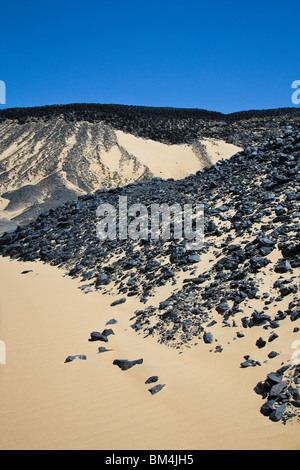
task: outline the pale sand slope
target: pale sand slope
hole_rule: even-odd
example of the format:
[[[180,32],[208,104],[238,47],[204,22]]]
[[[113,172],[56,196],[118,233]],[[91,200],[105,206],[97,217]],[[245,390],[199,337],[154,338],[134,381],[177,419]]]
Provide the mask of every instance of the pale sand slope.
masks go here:
[[[285,352],[260,368],[239,369],[244,353],[259,360],[266,354],[254,346],[258,333],[253,327],[245,338],[231,342],[221,354],[209,353],[210,346],[200,342],[198,346],[180,351],[157,343],[154,338],[144,338],[130,328],[130,319],[141,304],[131,296],[124,305],[109,307],[113,297],[98,292],[85,294],[77,288],[79,283],[66,276],[57,268],[39,263],[21,263],[0,257],[0,339],[6,343],[7,356],[5,365],[0,365],[0,449],[103,449],[107,450],[136,449],[167,450],[186,449],[300,449],[298,426],[271,422],[260,414],[261,398],[253,392],[253,387],[270,372],[279,368],[282,360],[288,360],[291,355],[291,323],[286,321],[281,328],[276,349]],[[90,331],[102,331],[106,322],[114,317],[119,322],[111,326],[116,336],[109,336],[109,343],[89,342]],[[127,371],[122,371],[112,364],[114,359],[134,359],[143,358],[144,362]],[[159,383],[166,384],[165,388],[153,397],[144,382],[150,375],[159,375]],[[65,364],[66,356],[86,353],[87,361],[78,360]],[[151,302],[153,306],[166,297],[166,286]],[[97,354],[98,346],[105,346],[113,351]],[[33,273],[21,274],[26,269],[32,269]]]

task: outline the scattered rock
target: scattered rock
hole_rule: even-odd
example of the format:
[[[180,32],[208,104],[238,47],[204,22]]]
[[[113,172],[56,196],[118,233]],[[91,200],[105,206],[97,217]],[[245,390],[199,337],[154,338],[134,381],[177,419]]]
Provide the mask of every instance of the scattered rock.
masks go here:
[[[297,365],[285,365],[276,371],[268,374],[266,380],[263,382],[259,382],[253,390],[267,400],[262,406],[260,410],[263,415],[269,417],[270,420],[276,422],[281,421],[285,422],[292,419],[296,419],[300,422],[300,380],[298,380],[300,373],[300,367]]]
[[[68,363],[73,361],[77,359],[84,360],[88,359],[86,355],[71,355],[73,356],[68,356],[65,361],[65,363]]]
[[[188,262],[191,263],[196,263],[200,262],[201,259],[200,256],[201,255],[195,254],[193,255],[188,256]]]
[[[126,298],[123,298],[119,299],[111,303],[111,306],[114,306],[122,304],[126,302]]]
[[[263,348],[266,344],[266,342],[261,336],[256,342],[256,346],[259,348]]]
[[[267,402],[263,404],[260,410],[263,415],[266,416],[270,416],[270,415],[274,410],[274,408],[275,400],[268,400]]]
[[[145,383],[146,384],[154,383],[158,381],[159,377],[157,376],[152,376],[148,378]]]
[[[213,337],[212,333],[208,332],[205,332],[203,336],[203,339],[206,344],[211,344],[213,341]]]
[[[111,329],[104,329],[101,334],[104,336],[106,336],[106,337],[111,335],[115,335],[114,331]]]
[[[165,385],[166,384],[159,384],[149,389],[149,391],[151,394],[152,395],[156,394],[157,393],[162,390],[163,387],[164,389]]]
[[[99,347],[98,349],[98,353],[100,354],[106,352],[113,351],[110,349],[108,349],[104,347]]]

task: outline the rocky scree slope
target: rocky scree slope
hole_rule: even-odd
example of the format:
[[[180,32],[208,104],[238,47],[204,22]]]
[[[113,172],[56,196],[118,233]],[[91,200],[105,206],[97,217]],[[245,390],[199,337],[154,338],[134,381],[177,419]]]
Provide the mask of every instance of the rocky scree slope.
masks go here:
[[[125,302],[129,296],[135,296],[141,300],[141,309],[133,313],[131,326],[139,334],[153,336],[160,342],[175,348],[191,347],[202,340],[213,353],[222,353],[224,341],[245,337],[254,327],[257,331],[257,348],[262,348],[280,336],[281,326],[286,325],[293,334],[299,332],[300,310],[299,291],[300,239],[300,126],[296,124],[283,129],[281,133],[262,142],[258,146],[248,147],[231,158],[181,180],[155,178],[147,182],[136,182],[123,187],[99,190],[39,215],[36,221],[0,238],[0,255],[26,261],[40,260],[62,268],[72,276],[83,282],[82,288],[87,292],[94,289],[109,294],[112,285],[119,295],[119,303]],[[97,219],[96,211],[99,204],[108,202],[118,208],[119,196],[128,196],[128,205],[139,202],[149,207],[154,203],[205,204],[205,240],[203,248],[196,252],[186,251],[185,240],[115,240],[99,241],[96,232]],[[286,364],[292,370],[287,386],[282,388],[278,394],[269,396],[271,381],[267,381],[262,393],[271,403],[265,414],[275,421],[299,417],[299,391],[300,371],[298,366]],[[170,292],[159,306],[151,306],[151,299],[157,289],[169,286]],[[240,363],[242,368],[255,367],[262,364],[249,357]],[[269,360],[281,353],[273,350],[265,360]],[[222,328],[222,343],[218,338],[218,327]],[[284,369],[277,373],[283,378]],[[268,334],[268,341],[260,336]]]

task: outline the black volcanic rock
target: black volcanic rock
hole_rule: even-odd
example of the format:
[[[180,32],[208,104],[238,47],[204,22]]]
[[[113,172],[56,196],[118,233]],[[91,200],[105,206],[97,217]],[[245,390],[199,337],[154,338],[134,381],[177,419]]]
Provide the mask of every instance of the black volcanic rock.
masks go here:
[[[101,354],[102,353],[111,351],[111,349],[106,349],[108,348],[102,346],[98,348],[98,354]]]
[[[101,334],[102,334],[102,335],[107,337],[108,336],[113,335],[115,334],[113,330],[109,328],[110,329],[104,329]]]
[[[152,171],[120,145],[115,131],[120,130],[131,135],[168,144],[189,144],[207,169],[213,164],[201,142],[204,138],[219,139],[246,149],[239,160],[248,159],[252,164],[262,163],[261,144],[270,140],[271,160],[267,177],[263,181],[265,191],[275,192],[294,179],[297,168],[298,143],[294,136],[293,129],[300,121],[300,109],[289,108],[247,111],[225,115],[221,113],[197,109],[161,108],[134,106],[80,103],[76,104],[0,110],[0,122],[1,132],[0,153],[5,152],[14,141],[18,142],[17,165],[14,158],[6,165],[7,159],[0,164],[0,179],[1,195],[9,199],[8,212],[23,209],[20,214],[7,223],[2,219],[0,230],[10,230],[19,224],[27,224],[35,219],[42,213],[53,210],[58,206],[70,200],[76,201],[79,194],[85,193],[88,197],[90,193],[101,187],[106,188],[114,187],[117,195],[118,187],[128,182],[152,180]],[[113,172],[99,157],[99,147],[109,151],[116,144],[122,156],[119,172]],[[235,220],[244,229],[259,220],[256,214],[248,214],[242,207]],[[284,202],[277,200],[272,209],[277,219],[293,216]],[[232,204],[224,200],[218,207],[218,216],[229,221]],[[228,179],[228,194],[236,196],[241,192],[239,182],[234,179]],[[220,187],[219,179],[209,178],[202,187],[212,192]],[[122,173],[122,164],[126,159],[133,167],[132,175]],[[69,221],[61,219],[60,228],[69,228]],[[217,166],[218,177],[229,175]],[[215,223],[213,233],[220,234],[220,230]],[[66,145],[73,138],[77,141],[75,145]],[[28,165],[27,154],[31,154],[31,164]],[[71,213],[77,216],[77,210],[74,206]],[[99,165],[99,172],[94,171],[95,165]],[[288,135],[288,123],[292,129]],[[103,284],[98,280],[98,286]]]
[[[281,405],[272,411],[269,417],[271,421],[277,422],[281,420],[282,420],[284,414],[286,410],[286,405],[283,404]]]
[[[239,112],[226,115],[221,113],[197,109],[169,108],[134,106],[107,104],[93,104],[80,103],[76,104],[61,105],[27,108],[15,108],[0,110],[0,122],[7,120],[17,120],[21,125],[37,119],[46,122],[55,117],[61,117],[67,122],[104,122],[114,128],[128,132],[141,137],[165,142],[169,144],[186,143],[198,136],[218,138],[229,141],[243,147],[249,145],[253,146],[279,133],[283,126],[294,125],[300,118],[299,108],[288,108],[264,110],[255,110]],[[280,151],[277,158],[280,165],[288,162],[290,158]],[[255,150],[247,148],[247,156],[254,159],[256,155]],[[280,149],[284,149],[284,143],[278,140],[276,146]]]
[[[211,344],[213,341],[213,337],[212,333],[208,332],[205,332],[203,336],[203,339],[206,344]]]
[[[291,270],[291,265],[289,261],[287,260],[280,260],[274,268],[275,272],[281,273],[285,273]]]
[[[0,237],[0,255],[24,261],[39,260],[61,268],[87,287],[108,296],[113,285],[117,295],[116,306],[133,296],[141,302],[141,308],[132,313],[131,322],[136,334],[151,336],[161,343],[179,349],[196,345],[200,339],[213,341],[213,335],[206,330],[217,323],[229,347],[232,336],[247,336],[250,328],[257,328],[258,347],[263,345],[265,332],[270,330],[269,339],[275,339],[274,328],[280,334],[281,323],[297,322],[300,317],[298,293],[300,260],[300,195],[300,129],[299,124],[300,110],[244,113],[228,116],[209,114],[195,110],[156,110],[144,108],[89,106],[67,107],[11,111],[0,111],[0,121],[14,117],[22,122],[29,122],[34,115],[47,121],[54,114],[68,120],[114,123],[114,127],[137,135],[170,143],[190,143],[203,137],[220,138],[246,148],[229,159],[221,161],[181,180],[153,178],[149,175],[134,183],[103,189],[77,197],[37,215],[36,220]],[[118,207],[119,196],[127,196],[128,204],[141,203],[150,211],[152,204],[205,204],[204,243],[200,250],[188,251],[184,238],[175,239],[172,232],[170,239],[153,240],[150,235],[145,240],[119,239],[100,241],[96,232],[98,220],[96,213],[98,205],[105,203]],[[272,420],[285,422],[294,414],[299,418],[299,367],[292,364],[288,369],[281,368],[254,387],[267,403],[261,411]],[[174,291],[156,307],[151,306],[151,298],[161,286],[173,286]],[[131,361],[115,359],[113,363],[125,371],[144,360]],[[108,327],[102,332],[91,332],[91,341],[108,341]],[[260,363],[246,356],[240,368],[257,367]],[[266,293],[264,280],[273,275],[274,283]],[[212,353],[223,350],[220,344]],[[252,299],[261,306],[252,307]],[[178,276],[185,281],[178,284]]]
[[[128,370],[134,366],[138,364],[142,364],[143,363],[143,359],[140,359],[131,361],[127,360],[122,360],[116,359],[113,361],[113,365],[117,365],[120,369],[124,370]]]
[[[260,410],[263,415],[266,416],[270,416],[270,415],[274,410],[274,406],[275,400],[269,400],[262,405]]]
[[[148,378],[145,382],[145,384],[148,384],[157,382],[159,378],[158,376],[152,376]]]
[[[126,302],[126,298],[123,298],[119,299],[111,303],[111,306],[114,306],[122,304]]]
[[[252,359],[248,356],[245,356],[244,359],[247,359],[241,363],[240,366],[240,367],[244,369],[250,367],[255,367],[260,364],[256,361]]]
[[[298,365],[289,365],[291,364],[283,366],[275,372],[268,374],[266,380],[263,382],[258,383],[254,390],[258,394],[268,400],[261,406],[261,413],[272,421],[276,422],[281,421],[285,422],[292,419],[297,419],[298,423],[300,420],[300,412],[299,407],[300,403],[299,399],[300,395],[300,380],[298,380],[300,369]]]
[[[264,324],[269,321],[270,321],[271,318],[270,315],[269,315],[255,311],[254,311],[251,317],[251,319],[249,325],[250,326],[256,326]]]
[[[263,348],[266,344],[266,342],[261,336],[256,342],[256,346],[259,348]]]
[[[87,194],[40,214],[35,221],[12,232],[4,234],[0,239],[0,255],[20,260],[38,260],[59,267],[81,282],[104,295],[110,295],[113,286],[115,300],[124,302],[133,294],[142,304],[131,316],[131,324],[136,334],[151,336],[161,343],[179,349],[192,347],[205,337],[209,327],[217,323],[222,329],[222,336],[229,346],[237,330],[247,337],[250,328],[257,328],[257,338],[266,336],[264,332],[276,329],[279,337],[281,325],[285,322],[298,322],[300,307],[298,296],[300,253],[298,249],[300,233],[300,198],[299,194],[300,178],[299,150],[300,138],[299,124],[295,120],[292,130],[281,126],[277,135],[253,136],[248,139],[258,139],[257,145],[240,152],[230,158],[180,180],[155,178],[109,189],[101,189],[92,194]],[[152,204],[205,204],[204,243],[200,250],[188,251],[184,238],[176,239],[173,232],[169,239],[152,240],[150,233],[146,240],[119,239],[100,241],[96,234],[97,221],[96,211],[99,204],[106,203],[118,208],[119,196],[127,196],[128,205],[142,203],[149,212]],[[172,292],[155,307],[151,305],[151,299],[162,286],[171,287]],[[269,381],[258,387],[266,399],[274,383]],[[285,403],[289,386],[277,396]],[[246,366],[258,366],[258,362],[249,358],[244,361]],[[266,293],[265,281],[271,276],[274,281]],[[198,263],[189,263],[189,257],[197,254]],[[95,340],[99,340],[100,332],[95,332]],[[256,307],[251,306],[254,298]],[[171,228],[175,224],[172,217]]]
[[[90,341],[99,341],[108,342],[108,340],[107,336],[104,335],[99,332],[93,331],[90,335]]]

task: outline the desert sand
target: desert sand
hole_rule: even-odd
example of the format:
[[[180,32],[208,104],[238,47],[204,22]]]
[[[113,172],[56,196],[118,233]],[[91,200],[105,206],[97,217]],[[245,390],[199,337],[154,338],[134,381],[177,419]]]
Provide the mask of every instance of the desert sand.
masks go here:
[[[243,355],[248,354],[262,361],[267,351],[260,351],[254,346],[259,332],[254,328],[243,338],[225,343],[222,354],[210,353],[210,346],[200,341],[198,345],[180,350],[159,343],[152,337],[145,338],[130,327],[130,319],[141,305],[136,298],[128,298],[124,305],[110,306],[115,297],[98,292],[82,293],[79,281],[70,278],[60,269],[37,262],[22,263],[0,257],[0,339],[6,344],[6,364],[0,365],[0,449],[75,449],[134,450],[263,449],[300,449],[300,440],[292,423],[273,423],[258,412],[263,399],[252,391],[257,383],[279,367],[282,361],[291,359],[291,322],[285,321],[282,325],[276,348],[281,350],[281,354],[260,367],[240,369]],[[114,330],[107,343],[89,341],[91,331],[102,331],[110,319],[118,320],[116,324],[108,326]],[[143,357],[143,362],[124,372],[112,363],[116,359],[135,360]],[[145,382],[152,375],[160,376],[158,383],[166,385],[160,392],[152,396]],[[150,302],[155,305],[165,298],[169,285],[161,288]],[[64,363],[68,355],[86,355],[87,359]],[[219,336],[228,338],[228,329],[224,327]],[[99,354],[97,349],[104,345],[109,351]],[[20,274],[26,270],[33,270],[25,274]]]
[[[195,146],[189,145],[169,145],[149,139],[144,139],[122,131],[115,131],[119,144],[129,152],[137,156],[138,160],[153,173],[154,177],[181,179],[202,169],[205,165],[205,160],[201,154],[197,155]],[[218,139],[205,139],[198,142],[206,151],[210,164],[214,164],[219,160],[227,159],[243,149]]]

